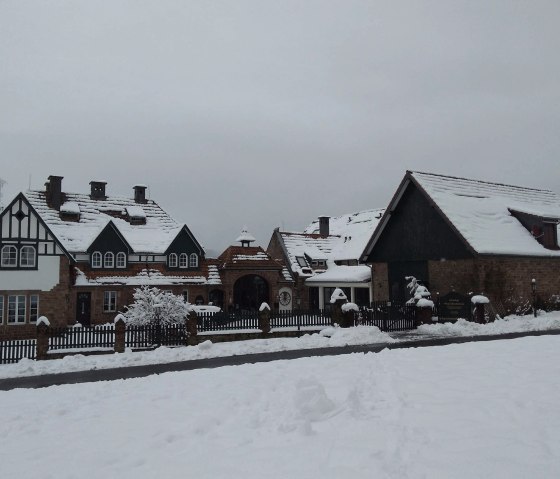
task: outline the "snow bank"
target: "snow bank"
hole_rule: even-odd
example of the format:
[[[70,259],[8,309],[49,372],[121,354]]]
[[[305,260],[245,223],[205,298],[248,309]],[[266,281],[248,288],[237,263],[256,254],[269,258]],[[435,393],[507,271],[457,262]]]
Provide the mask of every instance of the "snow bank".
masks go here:
[[[380,353],[308,358],[212,369],[176,372],[135,379],[1,392],[2,420],[2,478],[127,479],[179,478],[308,479],[500,478],[515,479],[558,477],[560,458],[560,415],[557,411],[560,383],[554,379],[560,376],[560,337],[556,336],[414,349],[386,351]],[[62,443],[70,447],[52,447]]]
[[[123,353],[103,356],[86,356],[78,354],[73,356],[67,356],[60,360],[44,361],[36,361],[23,358],[19,363],[0,366],[0,378],[48,374],[54,374],[77,371],[173,362],[179,361],[208,358],[291,350],[391,342],[395,341],[386,333],[381,332],[377,327],[363,326],[350,328],[327,327],[319,333],[307,334],[297,338],[281,338],[259,339],[214,344],[209,340],[195,346],[173,348],[161,347],[153,351],[141,352],[133,352],[129,349]]]
[[[480,324],[461,319],[454,323],[442,323],[422,325],[418,327],[417,332],[421,334],[425,334],[443,336],[461,336],[503,334],[507,333],[556,329],[560,329],[560,312],[556,312],[543,315],[536,318],[530,315],[524,316],[511,316],[486,324]]]

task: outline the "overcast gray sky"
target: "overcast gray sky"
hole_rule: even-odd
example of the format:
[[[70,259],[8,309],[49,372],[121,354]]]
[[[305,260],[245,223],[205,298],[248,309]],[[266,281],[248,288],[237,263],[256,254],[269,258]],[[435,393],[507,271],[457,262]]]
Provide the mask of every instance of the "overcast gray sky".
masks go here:
[[[231,244],[245,224],[265,248],[274,227],[298,231],[320,214],[337,215],[386,205],[407,168],[550,189],[560,192],[560,1],[506,1],[207,0],[0,0],[0,177],[6,180],[4,204],[30,184],[41,187],[49,174],[62,174],[64,191],[87,192],[91,179],[106,179],[108,194],[132,194],[132,184],[149,184],[151,196],[179,220],[186,222],[204,246],[219,250]]]

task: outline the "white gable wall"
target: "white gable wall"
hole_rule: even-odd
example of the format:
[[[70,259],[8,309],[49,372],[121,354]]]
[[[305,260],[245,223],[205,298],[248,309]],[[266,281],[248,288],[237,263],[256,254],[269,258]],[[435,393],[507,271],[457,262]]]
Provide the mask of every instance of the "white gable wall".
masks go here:
[[[45,291],[49,291],[55,287],[60,281],[60,256],[38,256],[38,270],[0,270],[0,290],[5,291],[34,290]]]

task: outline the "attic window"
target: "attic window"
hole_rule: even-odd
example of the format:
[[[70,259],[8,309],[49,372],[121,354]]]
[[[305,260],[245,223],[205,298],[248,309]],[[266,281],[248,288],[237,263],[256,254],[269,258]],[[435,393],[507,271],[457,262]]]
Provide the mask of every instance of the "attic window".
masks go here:
[[[308,267],[308,265],[304,257],[300,256],[296,256],[296,259],[299,266],[303,268],[306,267]]]
[[[326,267],[326,261],[324,260],[313,260],[312,262],[312,266]]]

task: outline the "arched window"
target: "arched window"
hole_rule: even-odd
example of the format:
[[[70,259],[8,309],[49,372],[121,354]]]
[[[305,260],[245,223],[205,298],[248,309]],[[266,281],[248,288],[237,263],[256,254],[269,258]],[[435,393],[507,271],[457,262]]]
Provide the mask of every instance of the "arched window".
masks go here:
[[[190,256],[189,267],[194,268],[198,267],[198,255],[194,253],[193,252]]]
[[[20,251],[20,266],[23,267],[33,268],[36,264],[36,249],[32,246],[23,246]]]
[[[119,268],[125,268],[126,266],[126,254],[123,252],[118,252],[116,256],[116,267]]]
[[[168,261],[168,266],[174,268],[178,267],[177,266],[177,254],[173,253],[172,252],[169,256]]]
[[[92,268],[101,268],[102,266],[102,256],[100,252],[97,251],[93,253],[91,259],[91,264]]]
[[[17,248],[12,245],[6,245],[2,247],[1,254],[1,265],[4,267],[13,267],[17,266]]]
[[[106,252],[104,256],[104,267],[107,268],[113,268],[114,266],[114,254],[111,252]]]
[[[188,264],[188,258],[186,253],[181,253],[179,256],[179,267],[182,268],[187,268]]]

